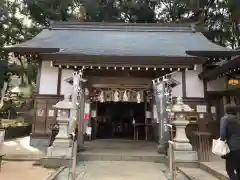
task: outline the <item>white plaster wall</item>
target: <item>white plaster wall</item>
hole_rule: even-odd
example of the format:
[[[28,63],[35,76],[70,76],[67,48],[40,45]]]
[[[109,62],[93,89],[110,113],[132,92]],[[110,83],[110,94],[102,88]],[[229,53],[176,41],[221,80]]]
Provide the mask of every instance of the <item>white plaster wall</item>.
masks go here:
[[[182,72],[177,72],[176,74],[175,72],[172,76],[172,78],[181,83],[181,84],[178,85],[172,89],[172,95],[173,97],[177,97],[181,96],[182,97],[183,96],[182,87],[183,86],[182,81]]]
[[[61,85],[61,89],[60,94],[65,96],[66,95],[71,95],[72,93],[72,85],[66,82],[65,80],[70,77],[72,77],[72,73],[75,71],[67,69],[62,69]]]
[[[220,78],[216,80],[208,82],[207,83],[207,91],[223,91],[227,89],[227,81],[225,77],[221,77],[223,78]]]
[[[57,93],[58,75],[58,68],[50,66],[50,62],[48,61],[43,61],[42,64],[41,68],[40,85],[39,90],[39,94],[43,94],[41,95],[47,94],[56,95]]]
[[[189,97],[193,97],[204,98],[204,86],[203,81],[199,79],[198,75],[202,70],[201,66],[199,64],[196,69],[197,70],[192,70],[186,71],[186,96]]]

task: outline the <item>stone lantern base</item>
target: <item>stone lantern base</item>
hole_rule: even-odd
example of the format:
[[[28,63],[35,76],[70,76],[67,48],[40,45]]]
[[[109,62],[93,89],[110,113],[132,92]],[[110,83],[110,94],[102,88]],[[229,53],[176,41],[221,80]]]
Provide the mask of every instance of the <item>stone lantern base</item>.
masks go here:
[[[174,141],[174,157],[176,162],[194,162],[198,161],[198,157],[197,152],[192,150],[192,146],[186,136],[185,130],[187,125],[189,124],[189,121],[183,120],[180,119],[172,122],[176,127],[176,136],[173,141]]]
[[[47,151],[47,155],[46,157],[42,159],[42,165],[49,168],[57,168],[63,166],[67,166],[70,164],[72,157],[72,147],[70,147],[70,141],[71,141],[68,136],[68,121],[63,119],[57,119],[59,126],[59,131],[51,147],[48,147]]]
[[[68,127],[69,121],[60,119],[57,119],[59,126],[59,131],[51,147],[49,147],[47,152],[47,156],[52,157],[61,157],[59,158],[66,157],[71,157],[71,150],[72,148],[70,146],[70,140],[68,136]]]
[[[47,149],[47,156],[41,159],[40,163],[45,167],[50,168],[58,168],[62,166],[67,166],[68,168],[71,164],[72,158],[72,148],[69,146],[70,144],[68,139],[56,139],[53,144],[52,146]]]
[[[186,117],[187,115],[187,113],[195,111],[190,107],[190,106],[183,103],[183,99],[180,97],[178,97],[176,102],[173,106],[172,108],[172,112],[174,112],[175,118],[175,120],[171,122],[176,128],[176,134],[174,139],[173,140],[174,144],[173,151],[175,156],[174,157],[175,161],[178,163],[194,163],[198,161],[198,156],[196,151],[193,151],[192,146],[189,141],[189,140],[186,135],[186,127],[189,123],[189,122]]]
[[[69,140],[65,139],[56,139],[51,147],[48,148],[47,152],[47,156],[50,157],[61,157],[59,158],[66,157],[71,157],[72,152],[72,148],[68,145],[70,145]]]
[[[198,160],[198,156],[196,151],[194,151],[188,150],[190,151],[183,150],[185,151],[178,150],[174,150],[174,154],[175,162],[179,163],[184,162],[182,163],[187,162],[185,163],[190,162],[197,162]]]

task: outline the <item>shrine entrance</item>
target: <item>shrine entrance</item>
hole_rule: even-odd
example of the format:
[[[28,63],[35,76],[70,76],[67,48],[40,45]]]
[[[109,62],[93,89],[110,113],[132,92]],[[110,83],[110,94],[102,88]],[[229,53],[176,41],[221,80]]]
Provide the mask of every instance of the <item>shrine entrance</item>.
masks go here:
[[[96,138],[99,139],[114,139],[112,138],[121,139],[134,139],[137,134],[138,138],[143,140],[145,137],[145,108],[144,103],[128,102],[105,102],[103,103],[99,103],[98,106],[98,117],[96,127],[97,134]],[[138,127],[136,131],[136,126]]]

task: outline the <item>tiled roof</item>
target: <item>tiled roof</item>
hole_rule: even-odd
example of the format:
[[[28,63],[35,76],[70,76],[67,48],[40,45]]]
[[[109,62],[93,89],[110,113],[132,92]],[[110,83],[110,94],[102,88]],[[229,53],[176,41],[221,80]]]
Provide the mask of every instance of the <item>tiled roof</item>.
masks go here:
[[[19,51],[17,50],[32,52],[36,51],[39,52],[57,52],[61,54],[97,55],[120,56],[151,56],[186,57],[190,55],[195,55],[190,52],[227,52],[232,50],[217,45],[209,41],[202,33],[193,31],[190,25],[172,24],[136,24],[102,23],[75,23],[67,22],[65,23],[53,23],[49,29],[44,29],[34,38],[30,40],[12,47],[12,51]]]

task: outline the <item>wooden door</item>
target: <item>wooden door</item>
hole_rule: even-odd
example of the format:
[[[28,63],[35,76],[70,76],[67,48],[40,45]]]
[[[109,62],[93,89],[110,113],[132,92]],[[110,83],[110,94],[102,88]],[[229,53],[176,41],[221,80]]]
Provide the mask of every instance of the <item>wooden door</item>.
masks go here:
[[[57,110],[55,109],[53,109],[53,104],[54,105],[63,98],[62,96],[54,95],[37,95],[35,101],[35,116],[33,125],[32,134],[34,136],[51,136],[51,126],[56,123]]]

